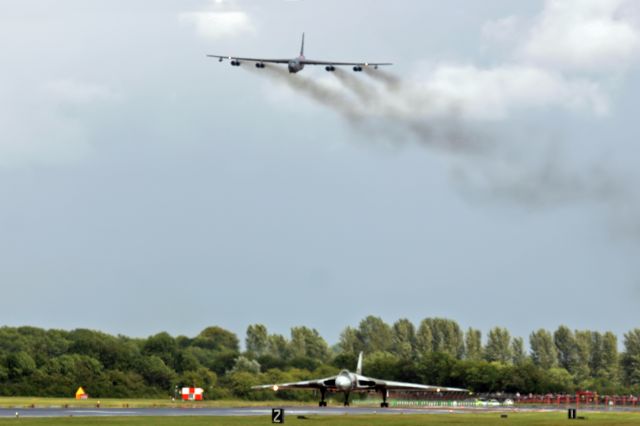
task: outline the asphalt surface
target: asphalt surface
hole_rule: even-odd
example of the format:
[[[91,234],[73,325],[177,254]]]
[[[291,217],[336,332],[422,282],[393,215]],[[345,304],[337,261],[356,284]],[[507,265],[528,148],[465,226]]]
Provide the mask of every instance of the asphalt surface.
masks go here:
[[[0,418],[16,418],[16,413],[21,417],[122,417],[145,416],[266,416],[271,416],[271,407],[244,407],[242,408],[100,408],[34,408],[12,409],[0,408]],[[332,415],[364,415],[379,414],[383,415],[394,414],[458,414],[474,412],[495,412],[506,413],[528,411],[546,412],[544,411],[566,411],[565,407],[560,408],[556,407],[481,408],[473,409],[420,408],[416,409],[406,408],[387,408],[383,409],[362,407],[328,407],[324,408],[314,407],[285,407],[285,416]],[[598,411],[628,411],[621,407],[621,409],[597,410]],[[579,411],[593,411],[586,409],[579,409]]]
[[[106,408],[102,409],[92,408],[36,408],[14,409],[0,409],[0,418],[15,417],[17,412],[20,417],[71,417],[121,416],[125,417],[130,416],[271,416],[271,407],[246,407],[244,408]],[[284,406],[286,416],[327,415],[339,415],[350,414],[354,415],[373,414],[415,414],[448,413],[445,409],[389,409],[354,407],[328,407],[324,408],[290,407]]]

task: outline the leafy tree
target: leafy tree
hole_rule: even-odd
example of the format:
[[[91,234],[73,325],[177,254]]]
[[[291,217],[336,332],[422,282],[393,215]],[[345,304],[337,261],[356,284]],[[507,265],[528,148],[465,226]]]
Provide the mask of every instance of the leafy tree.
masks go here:
[[[380,317],[368,316],[360,322],[357,334],[358,338],[362,344],[363,350],[368,353],[372,353],[376,351],[387,351],[391,349],[392,341],[392,332],[390,327]]]
[[[557,355],[555,346],[551,334],[546,330],[540,329],[530,334],[530,338],[531,358],[536,365],[544,369],[549,369],[557,366]]]
[[[466,359],[475,361],[479,361],[483,358],[482,337],[480,330],[469,327],[465,335],[465,349]]]
[[[177,355],[176,360],[176,364],[175,368],[177,372],[186,372],[199,370],[201,368],[201,364],[198,358],[194,352],[194,348],[187,348],[180,351]]]
[[[424,356],[430,352],[433,352],[433,335],[431,327],[431,323],[427,318],[421,321],[416,334],[416,347],[418,355]]]
[[[418,333],[419,345],[423,350],[446,353],[460,359],[464,354],[464,335],[456,321],[440,318],[427,318],[421,322]],[[427,342],[428,335],[426,328],[430,329],[431,339],[431,346]]]
[[[601,333],[593,330],[590,334],[591,338],[590,353],[589,364],[591,371],[591,376],[595,378],[602,377],[605,369],[604,358],[603,337]]]
[[[35,372],[36,368],[36,364],[32,357],[25,351],[20,351],[15,353],[9,354],[6,359],[5,364],[8,370],[8,374],[9,378],[15,379],[19,378],[23,376],[27,376]]]
[[[284,336],[276,334],[268,336],[268,353],[273,357],[283,360],[289,358],[289,344],[287,340]]]
[[[478,392],[519,392],[523,393],[572,392],[578,388],[622,395],[640,390],[640,328],[625,333],[625,351],[618,355],[616,335],[610,332],[573,331],[562,325],[552,334],[540,329],[531,335],[531,357],[525,356],[523,338],[510,338],[507,329],[495,328],[489,333],[486,353],[491,362],[478,358],[481,333],[471,328],[462,337],[455,321],[433,318],[422,321],[416,332],[410,321],[402,318],[390,327],[377,317],[366,317],[357,329],[347,327],[332,352],[317,331],[304,326],[292,329],[291,342],[281,335],[268,335],[265,328],[253,327],[259,337],[244,357],[240,357],[236,335],[218,327],[209,327],[194,338],[183,336],[174,337],[164,332],[145,338],[132,338],[83,329],[69,331],[40,329],[33,327],[0,327],[0,395],[70,396],[80,384],[95,397],[134,397],[141,394],[160,397],[173,393],[174,386],[193,385],[205,388],[207,398],[224,398],[239,396],[249,399],[276,398],[305,401],[315,398],[311,392],[289,391],[250,391],[251,384],[287,382],[333,375],[343,368],[354,369],[359,350],[387,345],[388,350],[368,352],[365,356],[365,374],[403,381],[469,388]],[[385,342],[374,340],[381,336],[388,336]],[[255,349],[263,354],[256,357]]]
[[[498,361],[504,363],[511,362],[512,358],[511,347],[511,336],[507,329],[499,327],[494,327],[489,331],[487,343],[484,351],[486,361]]]
[[[155,389],[151,388],[146,385],[142,376],[136,372],[130,371],[109,370],[104,372],[104,380],[108,385],[101,396],[108,397],[131,397],[135,398],[141,395],[155,395],[160,393]],[[65,392],[66,395],[72,395],[75,390],[74,383],[70,383]],[[60,395],[61,392],[58,391],[51,396]]]
[[[622,359],[622,365],[624,380],[627,385],[640,386],[640,328],[636,328],[624,334],[625,340],[624,339],[625,352]]]
[[[601,376],[605,381],[616,385],[620,379],[620,359],[617,348],[617,336],[609,331],[604,333],[602,345],[602,365]]]
[[[573,372],[576,383],[582,383],[588,380],[591,376],[591,349],[592,345],[591,332],[587,330],[581,331],[576,330],[574,334],[576,345],[576,353],[577,361]]]
[[[178,347],[175,339],[166,332],[162,332],[155,335],[148,337],[144,343],[142,352],[146,355],[155,355],[161,358],[165,364],[175,368],[178,351]]]
[[[341,333],[338,345],[338,350],[340,353],[357,354],[364,349],[363,343],[361,341],[359,337],[358,332],[355,328],[351,327],[346,327]]]
[[[217,375],[205,368],[202,367],[194,371],[188,371],[183,374],[179,379],[179,387],[183,386],[196,387],[201,387],[205,392],[205,397],[214,390],[214,387],[217,383]]]
[[[526,362],[527,358],[524,347],[524,342],[522,337],[513,337],[511,346],[512,360],[513,364],[520,366]]]
[[[155,355],[153,355],[144,358],[140,366],[140,371],[145,380],[148,384],[165,390],[166,390],[168,394],[173,387],[172,384],[175,378],[175,372],[167,366],[161,358]]]
[[[0,352],[5,353],[10,353],[22,351],[27,351],[29,346],[26,337],[19,333],[18,329],[9,327],[0,327]]]
[[[615,335],[610,332],[603,333],[591,331],[590,335],[591,339],[590,348],[589,366],[591,371],[591,376],[596,379],[603,379],[612,382],[617,382],[618,378],[618,366],[619,360],[617,350],[617,339]]]
[[[457,364],[456,358],[449,354],[442,352],[431,352],[423,355],[416,363],[416,370],[421,383],[425,383],[443,386],[453,386],[460,385],[459,382],[451,380],[453,371]]]
[[[505,366],[497,362],[489,362],[481,360],[478,361],[467,360],[457,363],[457,367],[450,376],[458,378],[457,384],[466,386],[476,392],[495,392],[504,390],[504,386]]]
[[[394,323],[392,329],[393,337],[391,351],[402,359],[407,360],[414,358],[416,342],[415,328],[412,322],[407,319],[400,319]]]
[[[545,371],[535,365],[531,359],[526,359],[522,364],[511,366],[509,372],[505,386],[506,391],[514,392],[539,394],[548,392],[545,386]]]
[[[230,350],[223,350],[225,351],[212,352],[208,359],[208,363],[204,363],[202,364],[218,375],[222,375],[233,368],[236,359],[238,355],[238,352]]]
[[[285,369],[288,365],[288,360],[284,358],[280,357],[276,357],[270,354],[266,354],[257,358],[258,363],[262,366],[263,370],[276,369]]]
[[[257,384],[257,376],[251,373],[242,371],[229,373],[225,378],[225,383],[234,396],[245,399],[255,399],[257,394],[250,388]]]
[[[296,358],[307,357],[319,361],[327,361],[329,354],[329,349],[326,341],[322,338],[317,330],[302,326],[300,327],[293,327],[291,331],[290,352],[292,357]]]
[[[224,351],[239,352],[239,342],[237,336],[231,332],[216,326],[205,328],[194,340],[193,345],[206,349],[217,351]]]
[[[193,339],[190,338],[186,336],[180,335],[175,338],[176,344],[177,344],[179,348],[184,349],[191,346],[192,344]]]
[[[357,364],[358,355],[351,352],[338,352],[331,362],[332,366],[339,370],[346,369],[354,370]]]
[[[0,383],[4,382],[9,379],[9,372],[8,368],[4,365],[4,360],[0,360]]]
[[[364,357],[363,366],[364,374],[374,377],[379,377],[391,380],[400,379],[397,375],[399,370],[398,365],[401,362],[399,358],[393,354],[388,352],[374,352]]]
[[[259,363],[255,360],[251,360],[243,356],[239,356],[236,360],[234,365],[231,371],[232,373],[239,372],[258,373],[261,371],[261,367]]]
[[[547,392],[558,393],[570,393],[574,392],[573,378],[569,372],[565,369],[556,367],[548,370],[546,374],[546,382],[544,388]]]
[[[572,331],[568,327],[561,325],[554,333],[553,337],[558,356],[558,365],[571,373],[575,373],[578,363],[578,348],[576,340]]]
[[[112,368],[118,363],[119,357],[118,349],[119,345],[118,339],[105,333],[86,329],[77,329],[70,332],[68,336],[70,341],[69,352],[89,356],[100,361],[102,365],[108,368]]]
[[[259,357],[266,354],[268,350],[268,334],[266,326],[262,324],[256,324],[254,325],[249,325],[247,329],[245,341],[246,348],[248,352],[252,353]]]
[[[310,357],[303,356],[301,357],[297,357],[291,358],[288,362],[288,366],[293,368],[312,371],[318,368],[322,365],[319,361],[315,359]]]

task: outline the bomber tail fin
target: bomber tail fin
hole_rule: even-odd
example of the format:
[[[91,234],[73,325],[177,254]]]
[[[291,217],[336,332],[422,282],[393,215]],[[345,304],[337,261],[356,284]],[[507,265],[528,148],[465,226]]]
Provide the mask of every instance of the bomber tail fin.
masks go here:
[[[359,354],[356,371],[356,374],[361,375],[362,373],[363,354],[363,352],[360,352]]]
[[[300,52],[300,56],[304,56],[304,43],[305,35],[303,31],[302,37],[301,48]]]

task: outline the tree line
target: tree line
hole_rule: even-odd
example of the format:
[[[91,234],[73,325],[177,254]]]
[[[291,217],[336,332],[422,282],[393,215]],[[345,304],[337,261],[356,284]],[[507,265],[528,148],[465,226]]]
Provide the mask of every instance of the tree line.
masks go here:
[[[29,327],[0,327],[0,396],[70,396],[82,385],[93,397],[172,397],[177,388],[194,385],[204,388],[207,399],[232,398],[257,399],[275,398],[308,400],[314,397],[312,392],[290,391],[251,391],[251,385],[293,381],[334,375],[342,368],[354,369],[359,351],[365,351],[364,373],[374,377],[419,383],[468,388],[475,392],[572,393],[578,390],[591,390],[603,394],[640,394],[640,327],[624,333],[623,352],[618,353],[618,338],[614,333],[588,330],[573,330],[561,325],[555,331],[535,330],[528,337],[528,348],[522,337],[513,337],[506,328],[494,327],[484,337],[479,329],[463,329],[452,319],[426,318],[416,326],[405,318],[390,324],[375,316],[367,316],[355,327],[345,327],[336,345],[330,346],[317,330],[305,326],[293,327],[289,336],[272,333],[262,324],[249,325],[244,338],[245,350],[241,351],[239,338],[234,333],[216,326],[206,328],[195,337],[175,336],[163,332],[144,338],[134,338],[84,329],[70,331]]]

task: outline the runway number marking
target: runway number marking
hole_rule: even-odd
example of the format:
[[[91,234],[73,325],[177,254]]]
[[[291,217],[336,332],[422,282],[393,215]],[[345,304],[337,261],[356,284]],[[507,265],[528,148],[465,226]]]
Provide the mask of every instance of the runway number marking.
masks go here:
[[[276,424],[280,424],[284,423],[284,415],[285,413],[284,408],[273,408],[272,411],[272,423]]]

